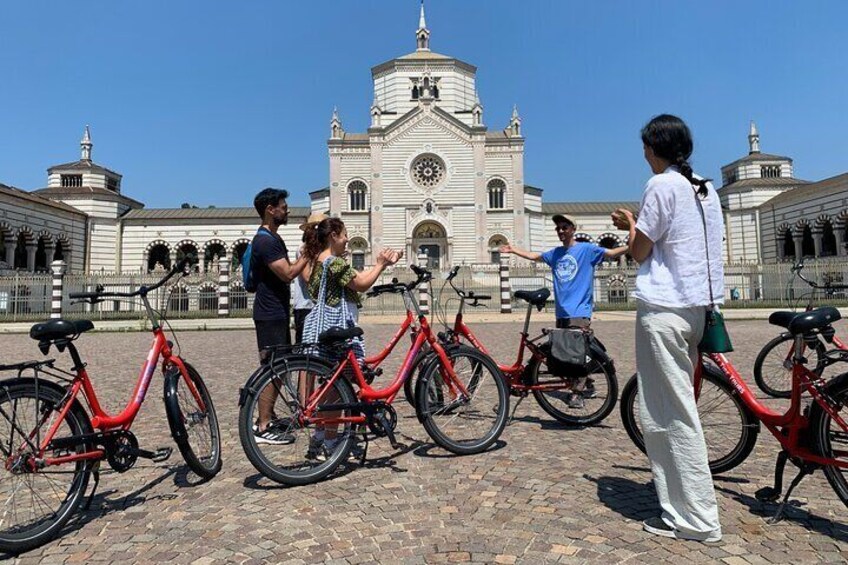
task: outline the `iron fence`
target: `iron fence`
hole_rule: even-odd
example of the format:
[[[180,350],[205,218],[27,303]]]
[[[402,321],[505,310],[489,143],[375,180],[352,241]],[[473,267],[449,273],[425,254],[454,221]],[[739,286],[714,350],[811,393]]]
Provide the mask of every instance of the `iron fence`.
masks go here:
[[[848,306],[848,293],[840,291],[829,294],[814,290],[793,274],[788,263],[766,264],[729,264],[725,266],[725,307],[802,308],[808,304]],[[107,291],[130,292],[142,286],[157,283],[162,274],[71,274],[63,278],[62,316],[72,319],[134,319],[146,316],[140,300],[110,299],[94,305],[69,300],[68,293],[95,290],[100,284]],[[218,316],[220,280],[217,271],[202,274],[196,273],[151,293],[149,297],[152,306],[172,318],[208,318]],[[50,274],[10,273],[0,276],[0,322],[33,321],[50,317],[52,278]],[[596,269],[594,279],[595,306],[599,310],[635,308],[633,293],[638,268],[604,263]],[[458,288],[492,296],[492,300],[484,305],[491,311],[499,311],[501,287],[498,265],[473,265],[461,267],[454,283]],[[541,263],[528,266],[513,266],[510,270],[511,291],[552,288],[551,270]],[[848,258],[809,260],[803,272],[805,276],[820,283],[848,283]],[[445,282],[446,273],[435,273],[429,302],[432,313],[443,312],[450,318],[458,305],[458,298]],[[233,273],[229,280],[229,317],[250,317],[252,312],[253,295],[244,289],[240,273]],[[386,294],[373,298],[363,297],[362,316],[403,313],[406,307],[399,295]],[[376,284],[386,283],[394,279],[404,282],[415,281],[415,275],[407,267],[398,267],[381,275]],[[524,305],[513,298],[513,310],[522,309]],[[552,296],[546,310],[553,310]],[[413,294],[418,299],[417,289]]]

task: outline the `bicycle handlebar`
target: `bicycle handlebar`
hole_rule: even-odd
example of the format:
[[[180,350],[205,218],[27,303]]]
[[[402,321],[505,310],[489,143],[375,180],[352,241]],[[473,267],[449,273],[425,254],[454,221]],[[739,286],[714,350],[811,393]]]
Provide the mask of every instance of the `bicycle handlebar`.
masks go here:
[[[151,286],[142,286],[137,290],[133,292],[104,292],[104,288],[102,284],[97,286],[94,292],[83,292],[69,293],[69,299],[77,299],[95,301],[108,297],[121,298],[129,298],[137,296],[143,296],[150,292],[159,288],[178,273],[185,273],[185,269],[188,265],[190,260],[188,257],[181,259],[160,281]]]
[[[802,260],[791,267],[791,272],[792,272],[808,285],[816,289],[822,289],[826,291],[843,290],[848,290],[848,285],[844,284],[834,284],[830,283],[820,284],[805,277],[801,272],[804,268],[804,264]]]
[[[410,268],[416,275],[416,280],[409,283],[401,283],[395,277],[391,283],[378,285],[373,286],[365,295],[369,297],[375,297],[381,294],[388,293],[400,293],[412,291],[417,286],[424,282],[429,282],[432,278],[432,274],[428,269],[411,264]]]

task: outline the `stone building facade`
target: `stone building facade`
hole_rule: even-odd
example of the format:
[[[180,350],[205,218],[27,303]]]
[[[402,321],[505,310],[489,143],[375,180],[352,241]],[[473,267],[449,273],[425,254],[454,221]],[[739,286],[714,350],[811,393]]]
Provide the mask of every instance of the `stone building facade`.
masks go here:
[[[415,261],[423,251],[434,268],[499,262],[498,247],[506,242],[538,252],[559,245],[551,220],[553,214],[568,214],[577,224],[577,239],[612,248],[627,243],[610,222],[610,213],[621,206],[636,211],[639,202],[544,202],[542,189],[525,183],[523,122],[516,107],[504,128],[492,130],[485,124],[483,106],[476,85],[476,66],[431,50],[431,36],[422,7],[415,36],[415,51],[372,67],[373,99],[367,132],[347,133],[336,110],[331,116],[328,142],[329,186],[309,193],[310,207],[291,209],[289,224],[280,230],[292,251],[298,246],[302,234],[296,227],[314,210],[343,218],[348,228],[352,261],[357,268],[371,263],[381,247],[403,248],[407,261]],[[87,126],[80,144],[80,160],[48,168],[47,187],[30,192],[0,184],[0,269],[41,270],[55,258],[64,258],[74,272],[144,272],[168,267],[183,256],[196,257],[196,270],[203,272],[229,260],[235,269],[259,222],[254,208],[149,208],[124,193],[121,174],[93,162],[91,134]],[[792,159],[760,152],[757,128],[751,123],[748,155],[722,167],[721,197],[727,229],[724,254],[728,262],[765,262],[804,256],[844,255],[848,220],[848,174],[814,183],[795,179]],[[253,190],[243,198],[251,203]]]

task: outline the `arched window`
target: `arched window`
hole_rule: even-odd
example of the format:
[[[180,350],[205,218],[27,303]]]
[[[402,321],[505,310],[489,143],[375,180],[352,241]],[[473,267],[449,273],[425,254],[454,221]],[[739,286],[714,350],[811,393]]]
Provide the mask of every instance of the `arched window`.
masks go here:
[[[241,262],[249,242],[247,239],[240,239],[233,244],[232,249],[232,258],[231,273],[235,273],[240,270]]]
[[[795,251],[794,242],[791,230],[786,229],[783,234],[783,243],[782,241],[783,249],[783,257],[787,259],[795,256]]]
[[[802,257],[815,257],[815,247],[811,229],[809,225],[805,224],[803,228],[802,251]]]
[[[496,235],[491,237],[488,244],[488,247],[490,255],[490,262],[493,264],[500,264],[501,256],[500,252],[500,248],[508,243],[507,239],[500,235]]]
[[[179,244],[177,248],[176,259],[178,263],[185,258],[188,259],[190,267],[190,272],[197,272],[200,259],[197,245],[191,241],[184,241]]]
[[[623,244],[620,239],[617,235],[607,233],[602,235],[599,239],[597,243],[599,246],[608,249],[613,249],[622,246]],[[604,261],[611,262],[616,262],[618,259],[606,259],[605,257]]]
[[[834,232],[833,226],[831,221],[827,221],[822,224],[822,233],[821,256],[833,256],[837,254],[835,233]]]
[[[14,260],[14,269],[28,269],[27,260],[27,253],[26,251],[27,237],[23,232],[18,235],[15,251]]]
[[[203,260],[204,264],[204,270],[209,271],[220,267],[226,260],[226,248],[223,242],[219,240],[213,240],[208,242],[207,243],[204,252],[204,256]]]
[[[351,264],[354,269],[361,272],[365,266],[365,260],[367,249],[367,242],[363,239],[359,237],[352,238],[348,244],[351,251]]]
[[[198,303],[200,311],[211,312],[217,312],[218,308],[218,299],[217,288],[212,284],[207,284],[200,287],[198,297]]]
[[[417,100],[419,97],[419,89],[417,85],[418,84],[414,84],[412,88],[412,91],[411,96],[413,100]]]
[[[506,184],[500,179],[493,179],[487,184],[489,209],[501,209],[505,208],[505,204]]]
[[[349,202],[349,211],[366,211],[366,202],[367,186],[362,180],[353,180],[348,184]]]
[[[607,292],[608,302],[611,303],[628,303],[628,295],[626,282],[624,279],[616,278],[610,280]]]
[[[64,246],[62,240],[57,240],[54,249],[54,253],[53,260],[64,260]]]
[[[37,246],[35,256],[35,267],[34,265],[36,271],[46,271],[48,267],[48,263],[46,251],[45,238],[39,238],[37,242]]]
[[[148,252],[148,259],[146,267],[148,273],[159,269],[164,270],[168,270],[171,268],[170,249],[163,243],[159,243],[151,247]]]

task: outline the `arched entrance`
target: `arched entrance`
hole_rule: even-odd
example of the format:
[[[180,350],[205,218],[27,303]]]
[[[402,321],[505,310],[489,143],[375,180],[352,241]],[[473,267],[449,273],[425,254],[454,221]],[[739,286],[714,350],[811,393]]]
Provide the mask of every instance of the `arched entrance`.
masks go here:
[[[413,236],[412,247],[416,257],[410,257],[411,262],[417,261],[417,255],[422,254],[427,254],[427,268],[434,270],[441,269],[443,264],[447,265],[449,261],[448,250],[447,235],[443,226],[436,222],[430,221],[425,221],[416,226],[413,232]]]

